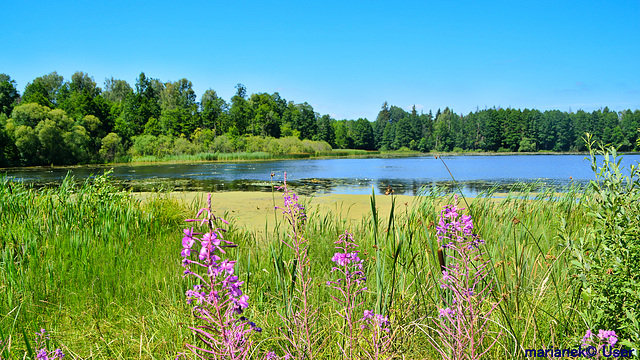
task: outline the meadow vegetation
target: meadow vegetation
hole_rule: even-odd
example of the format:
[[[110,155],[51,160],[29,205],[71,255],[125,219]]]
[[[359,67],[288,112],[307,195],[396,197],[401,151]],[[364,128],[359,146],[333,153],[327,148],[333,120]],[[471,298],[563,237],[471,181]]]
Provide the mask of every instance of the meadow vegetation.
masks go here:
[[[215,223],[216,234],[235,246],[224,248],[224,259],[233,266],[234,283],[224,287],[243,290],[229,306],[242,309],[242,316],[228,315],[250,330],[242,332],[246,358],[283,358],[289,353],[319,359],[360,358],[440,359],[444,358],[525,358],[525,349],[576,348],[587,330],[615,330],[617,347],[638,347],[638,269],[640,218],[640,187],[637,167],[625,176],[614,149],[591,149],[591,156],[605,154],[592,163],[597,177],[587,192],[572,186],[561,192],[521,192],[496,202],[488,192],[472,200],[425,192],[412,206],[396,203],[393,196],[371,196],[371,212],[359,222],[349,222],[337,212],[320,213],[300,202],[290,191],[285,192],[284,206],[280,195],[274,192],[274,212],[268,216],[276,223],[275,230],[263,234],[241,229],[230,214],[216,214],[216,203],[210,205],[212,213],[229,220],[229,224]],[[183,275],[184,258],[198,259],[205,236],[181,232],[199,223],[184,223],[206,204],[205,197],[184,205],[163,192],[142,200],[114,187],[105,174],[81,184],[68,177],[59,188],[34,190],[4,178],[0,179],[0,359],[36,358],[33,335],[43,327],[52,335],[46,346],[63,350],[68,358],[97,359],[173,359],[181,352],[188,358],[197,358],[186,344],[207,348],[194,329],[207,323],[191,314],[200,279]],[[380,202],[392,202],[388,215],[376,211]],[[465,310],[479,315],[474,323],[465,318]],[[185,252],[186,244],[195,252],[193,256]],[[469,326],[475,332],[459,332]]]

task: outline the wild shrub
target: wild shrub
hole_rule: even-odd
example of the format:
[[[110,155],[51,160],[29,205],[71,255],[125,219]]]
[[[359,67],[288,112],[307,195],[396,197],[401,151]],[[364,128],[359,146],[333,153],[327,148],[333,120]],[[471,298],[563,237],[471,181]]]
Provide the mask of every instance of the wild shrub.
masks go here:
[[[229,153],[233,151],[233,146],[231,141],[228,136],[224,135],[220,135],[215,138],[208,149],[212,152],[226,153]]]
[[[579,311],[590,328],[611,328],[623,339],[622,344],[636,348],[640,332],[639,320],[640,310],[640,168],[634,165],[630,166],[628,175],[623,175],[622,159],[614,147],[594,146],[591,136],[587,134],[586,139],[591,167],[595,174],[596,179],[590,182],[586,205],[593,220],[592,226],[585,230],[585,235],[574,241],[568,239],[573,258],[572,265],[576,274],[575,278],[584,302]]]

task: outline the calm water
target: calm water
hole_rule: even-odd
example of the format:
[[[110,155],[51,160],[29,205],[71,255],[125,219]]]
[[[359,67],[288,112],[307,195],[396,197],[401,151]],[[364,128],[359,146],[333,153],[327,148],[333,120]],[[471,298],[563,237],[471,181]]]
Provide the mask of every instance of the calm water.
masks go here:
[[[248,163],[214,163],[170,164],[102,167],[91,166],[56,168],[5,169],[0,171],[9,177],[42,186],[56,185],[70,172],[77,180],[82,180],[94,174],[99,174],[113,167],[112,177],[120,184],[135,191],[158,189],[213,191],[244,190],[271,191],[271,180],[282,181],[285,170],[291,185],[300,193],[327,193],[370,194],[372,186],[378,193],[384,193],[389,185],[396,194],[416,195],[422,187],[445,189],[451,188],[453,183],[447,169],[441,160],[429,157],[394,158],[281,160]],[[473,195],[493,187],[500,191],[507,191],[517,182],[531,183],[561,189],[572,182],[584,185],[595,178],[584,155],[488,155],[484,156],[444,156],[443,160],[466,194]],[[640,159],[640,155],[624,155],[623,165],[637,164]]]

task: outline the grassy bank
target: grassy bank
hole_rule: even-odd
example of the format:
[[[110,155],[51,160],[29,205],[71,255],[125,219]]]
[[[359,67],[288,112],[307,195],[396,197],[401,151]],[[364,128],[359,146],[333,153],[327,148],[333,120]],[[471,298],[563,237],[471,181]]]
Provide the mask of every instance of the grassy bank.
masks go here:
[[[146,163],[169,162],[175,163],[184,162],[228,161],[245,161],[268,160],[298,159],[313,158],[332,158],[355,157],[381,157],[389,156],[393,157],[408,156],[415,156],[421,154],[417,152],[387,151],[385,152],[348,149],[336,149],[331,151],[321,151],[313,153],[299,153],[273,154],[265,152],[243,152],[221,153],[217,152],[213,153],[200,153],[192,155],[187,154],[158,156],[153,155],[137,156],[131,157],[127,163]]]
[[[204,197],[182,198],[156,192],[141,198],[117,191],[101,176],[95,182],[76,185],[68,178],[59,189],[35,191],[4,179],[0,180],[0,242],[0,328],[5,358],[24,358],[37,330],[44,327],[52,333],[52,347],[61,347],[71,358],[94,359],[173,359],[186,342],[197,342],[185,326],[194,323],[183,294],[193,286],[192,280],[181,277],[180,256],[183,222],[203,206]],[[585,317],[586,304],[576,283],[575,244],[599,225],[593,219],[596,194],[576,201],[582,194],[573,188],[564,193],[526,193],[500,200],[482,197],[459,203],[473,219],[474,229],[484,240],[482,260],[487,260],[491,290],[482,306],[496,308],[485,330],[489,335],[480,345],[499,339],[486,358],[524,358],[524,349],[556,347],[576,347],[589,324],[598,322]],[[315,332],[319,340],[318,358],[339,360],[344,322],[325,282],[335,278],[330,272],[337,236],[349,230],[359,244],[369,288],[362,296],[363,308],[379,308],[389,316],[393,333],[392,355],[402,359],[441,359],[434,345],[443,346],[435,331],[442,294],[436,229],[443,204],[454,203],[453,197],[420,196],[410,201],[388,195],[369,199],[369,209],[351,217],[343,211],[328,211],[314,200],[306,201],[307,220],[302,234],[308,240],[312,282],[310,304],[318,310]],[[270,199],[261,199],[260,205],[270,208],[256,215],[265,218],[264,232],[247,225],[232,211],[256,204],[240,196],[213,203],[214,210],[231,222],[225,237],[239,246],[227,250],[227,258],[237,259],[236,270],[251,303],[244,315],[262,327],[262,332],[254,334],[253,358],[261,358],[267,350],[279,350],[287,345],[281,332],[287,299],[291,294],[291,250],[282,244],[290,230],[276,206],[282,206],[282,195],[274,193]]]

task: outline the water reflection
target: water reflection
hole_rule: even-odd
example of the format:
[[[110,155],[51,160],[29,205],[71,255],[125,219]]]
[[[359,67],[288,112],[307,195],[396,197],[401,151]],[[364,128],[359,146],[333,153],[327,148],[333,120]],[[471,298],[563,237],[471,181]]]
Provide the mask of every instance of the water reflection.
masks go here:
[[[457,184],[465,195],[473,196],[486,191],[507,192],[517,183],[529,184],[534,191],[543,187],[560,190],[572,183],[583,186],[595,177],[583,155],[523,155],[519,156],[460,156],[444,157],[445,161],[458,182],[454,182],[442,162],[431,157],[422,157],[389,159],[379,158],[355,159],[309,159],[230,163],[165,164],[147,165],[93,166],[24,168],[0,170],[10,178],[39,186],[57,186],[69,172],[80,181],[113,168],[111,178],[122,187],[138,191],[160,190],[191,191],[272,191],[272,186],[282,184],[284,172],[288,173],[289,184],[300,194],[327,193],[370,194],[373,188],[377,194],[384,194],[389,187],[398,195],[414,195],[424,192],[452,192]],[[640,160],[639,155],[625,155],[624,164],[632,164]]]

